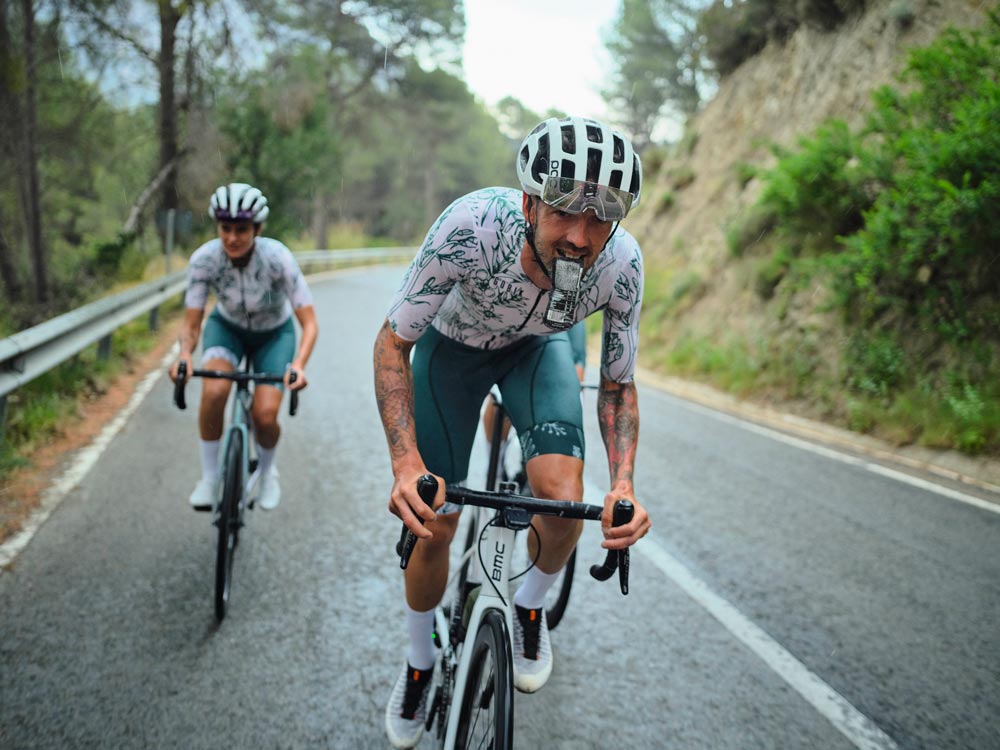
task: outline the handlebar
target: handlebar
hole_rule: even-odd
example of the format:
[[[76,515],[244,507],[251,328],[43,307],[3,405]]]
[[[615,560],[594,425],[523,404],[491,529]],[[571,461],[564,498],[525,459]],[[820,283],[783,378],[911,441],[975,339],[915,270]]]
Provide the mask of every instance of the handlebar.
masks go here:
[[[230,380],[236,382],[251,382],[277,384],[283,383],[284,379],[282,375],[270,373],[258,373],[243,371],[227,371],[194,369],[190,377],[201,377]],[[187,367],[186,362],[181,360],[178,365],[177,379],[174,384],[174,403],[181,411],[186,409],[185,389],[187,377]],[[296,415],[298,407],[298,390],[292,390],[290,394],[289,413],[291,417]],[[293,371],[288,382],[293,383],[297,380],[297,372]]]
[[[495,492],[472,490],[465,487],[446,487],[446,501],[461,505],[470,505],[498,510],[520,509],[530,514],[546,515],[583,520],[600,520],[604,509],[596,505],[579,502],[542,499],[520,495],[505,491]],[[605,562],[591,567],[591,575],[598,580],[607,580],[615,570],[619,571],[620,586],[623,596],[628,594],[629,549],[619,550],[609,550]],[[404,525],[395,551],[400,557],[400,569],[406,569],[418,537]],[[612,526],[620,526],[629,523],[634,515],[634,505],[626,500],[619,500],[614,504]],[[438,482],[432,475],[425,475],[418,480],[417,491],[423,501],[430,506],[437,492]]]

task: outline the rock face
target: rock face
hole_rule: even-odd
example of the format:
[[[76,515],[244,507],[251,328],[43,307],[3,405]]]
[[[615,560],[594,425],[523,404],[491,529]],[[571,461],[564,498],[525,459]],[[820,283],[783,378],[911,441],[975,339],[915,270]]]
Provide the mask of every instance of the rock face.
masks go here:
[[[724,241],[727,224],[759,198],[760,180],[740,180],[740,165],[767,167],[774,163],[768,142],[791,147],[828,118],[840,118],[854,128],[862,123],[871,103],[871,93],[881,85],[892,83],[907,61],[908,49],[928,45],[948,26],[965,29],[981,26],[992,3],[984,0],[874,0],[866,12],[829,33],[801,26],[785,44],[772,43],[721,82],[716,96],[687,124],[685,136],[672,155],[647,179],[641,207],[625,225],[642,243],[648,271],[647,284],[659,287],[653,294],[667,294],[680,283],[697,286],[698,292],[666,317],[655,339],[668,349],[683,334],[717,337],[740,332],[763,336],[780,335],[774,316],[753,290],[753,258],[733,259]],[[836,337],[836,321],[818,319],[813,306],[801,301],[798,320],[793,309],[785,312],[780,328],[808,330],[822,338]],[[902,10],[910,10],[911,23],[906,27],[898,20]],[[647,358],[643,365],[655,368],[658,363]]]

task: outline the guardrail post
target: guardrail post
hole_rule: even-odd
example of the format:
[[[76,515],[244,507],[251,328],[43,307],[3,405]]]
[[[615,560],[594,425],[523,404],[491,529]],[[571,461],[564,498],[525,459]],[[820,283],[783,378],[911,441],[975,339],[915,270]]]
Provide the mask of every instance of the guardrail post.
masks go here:
[[[99,340],[97,353],[99,359],[106,360],[109,358],[111,351],[111,334],[105,336]]]
[[[4,443],[5,425],[7,410],[7,396],[5,395],[0,396],[0,449],[2,449]]]
[[[158,306],[151,308],[149,315],[149,329],[152,331],[156,331],[158,328]]]

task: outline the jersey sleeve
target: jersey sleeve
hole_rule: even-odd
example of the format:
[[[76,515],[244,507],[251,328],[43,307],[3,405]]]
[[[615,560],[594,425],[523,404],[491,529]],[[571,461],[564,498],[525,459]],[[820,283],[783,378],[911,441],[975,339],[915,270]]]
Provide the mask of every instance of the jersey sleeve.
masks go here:
[[[643,264],[639,247],[636,242],[631,257],[620,265],[610,300],[604,309],[601,366],[601,376],[609,380],[621,383],[631,382],[634,378],[638,346],[639,322],[643,289]]]
[[[479,250],[473,217],[468,207],[459,199],[446,209],[431,228],[404,276],[402,283],[389,308],[387,318],[395,333],[407,341],[416,341],[432,322],[452,288],[475,263],[475,255]]]
[[[213,266],[209,250],[209,243],[198,248],[191,256],[187,271],[187,286],[185,291],[184,302],[186,308],[204,309],[207,303],[208,295],[213,275]]]
[[[312,294],[298,263],[294,256],[286,246],[282,245],[283,250],[282,257],[282,269],[286,293],[294,311],[314,304]]]

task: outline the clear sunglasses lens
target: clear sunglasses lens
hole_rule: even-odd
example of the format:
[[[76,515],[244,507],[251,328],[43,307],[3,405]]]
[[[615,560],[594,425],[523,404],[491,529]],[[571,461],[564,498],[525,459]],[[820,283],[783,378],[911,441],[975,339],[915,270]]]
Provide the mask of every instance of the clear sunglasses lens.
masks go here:
[[[630,209],[632,198],[630,193],[619,189],[564,177],[548,176],[543,184],[541,199],[547,204],[559,210],[575,214],[581,213],[591,207],[602,221],[617,221],[623,219]]]

